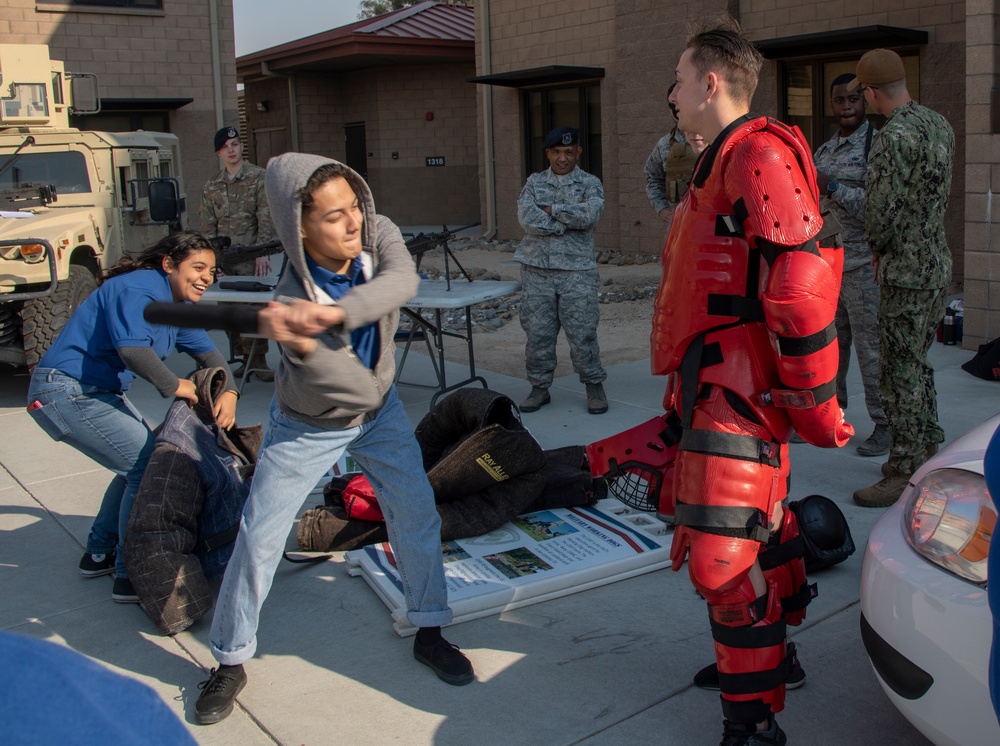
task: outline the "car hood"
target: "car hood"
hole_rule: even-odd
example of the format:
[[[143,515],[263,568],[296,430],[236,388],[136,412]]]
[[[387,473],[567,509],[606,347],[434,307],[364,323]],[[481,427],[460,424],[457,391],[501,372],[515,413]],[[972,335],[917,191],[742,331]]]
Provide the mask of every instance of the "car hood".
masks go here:
[[[924,475],[931,471],[946,468],[961,469],[983,475],[983,459],[985,451],[994,433],[1000,425],[1000,412],[955,440],[920,467],[911,479],[911,483],[917,484]]]
[[[0,218],[0,240],[18,240],[32,238],[46,238],[50,240],[61,232],[77,230],[81,226],[93,221],[86,216],[90,212],[101,212],[99,207],[70,207],[56,209],[44,207],[28,210],[34,217],[18,218]]]

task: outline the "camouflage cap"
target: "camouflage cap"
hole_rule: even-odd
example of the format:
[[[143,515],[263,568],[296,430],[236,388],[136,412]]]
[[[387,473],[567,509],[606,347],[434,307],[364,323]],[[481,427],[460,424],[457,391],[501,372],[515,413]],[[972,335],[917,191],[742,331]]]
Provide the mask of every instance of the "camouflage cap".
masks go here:
[[[235,127],[225,127],[217,131],[214,137],[215,151],[217,152],[231,139],[239,137],[239,134]]]
[[[848,84],[848,91],[853,91],[862,86],[879,86],[905,79],[906,75],[901,57],[895,51],[884,49],[875,49],[864,54],[858,63],[854,80]]]
[[[568,127],[560,127],[552,130],[547,134],[543,142],[543,149],[565,146],[579,145],[579,134],[578,130]]]

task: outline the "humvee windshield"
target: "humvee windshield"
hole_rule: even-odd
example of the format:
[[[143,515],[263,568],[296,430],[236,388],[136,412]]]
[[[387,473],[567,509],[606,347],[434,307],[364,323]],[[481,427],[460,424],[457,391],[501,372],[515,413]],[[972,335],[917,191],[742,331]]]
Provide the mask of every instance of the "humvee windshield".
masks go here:
[[[11,156],[0,156],[0,190],[23,187],[27,185],[55,185],[57,194],[89,193],[91,189],[86,160],[83,153],[71,151],[64,152],[22,153],[10,168],[4,169]]]

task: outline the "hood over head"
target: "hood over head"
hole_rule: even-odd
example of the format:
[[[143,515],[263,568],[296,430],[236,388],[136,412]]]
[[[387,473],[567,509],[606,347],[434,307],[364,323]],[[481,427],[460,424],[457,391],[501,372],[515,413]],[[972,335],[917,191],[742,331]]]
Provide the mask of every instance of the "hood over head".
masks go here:
[[[373,197],[367,184],[358,173],[335,160],[317,155],[298,153],[286,153],[270,159],[266,167],[265,184],[266,195],[276,233],[294,270],[313,302],[324,302],[307,267],[301,233],[302,204],[299,197],[299,190],[304,187],[314,172],[326,164],[341,164],[347,172],[346,177],[362,208],[363,216],[362,236],[363,252],[362,257],[369,266],[376,241],[376,215]]]

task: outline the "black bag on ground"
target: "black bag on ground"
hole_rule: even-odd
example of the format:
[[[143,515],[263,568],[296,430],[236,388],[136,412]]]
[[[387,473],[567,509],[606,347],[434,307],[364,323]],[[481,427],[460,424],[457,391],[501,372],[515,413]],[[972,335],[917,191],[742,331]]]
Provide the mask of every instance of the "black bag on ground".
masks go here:
[[[975,356],[960,367],[976,377],[993,381],[1000,380],[1000,337],[979,346]]]
[[[491,390],[460,389],[441,401],[416,427],[415,434],[423,455],[424,464],[442,522],[442,541],[481,535],[493,531],[517,515],[546,508],[590,504],[598,499],[582,445],[544,452],[522,423],[512,399]],[[304,512],[297,533],[300,548],[307,551],[344,551],[389,540],[384,523],[347,518],[341,495],[352,474],[334,478],[324,489],[325,505]]]

